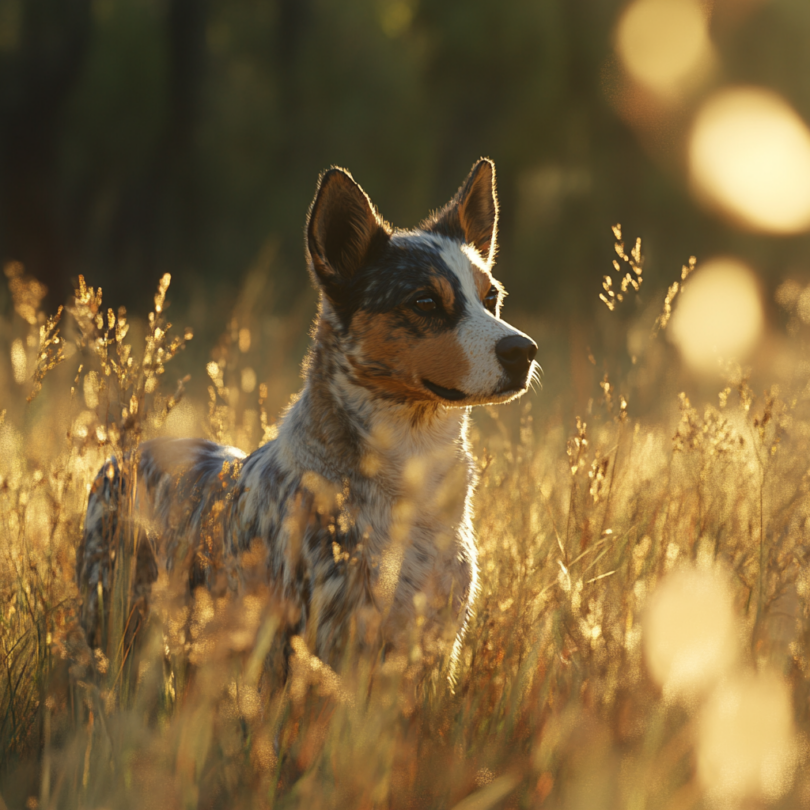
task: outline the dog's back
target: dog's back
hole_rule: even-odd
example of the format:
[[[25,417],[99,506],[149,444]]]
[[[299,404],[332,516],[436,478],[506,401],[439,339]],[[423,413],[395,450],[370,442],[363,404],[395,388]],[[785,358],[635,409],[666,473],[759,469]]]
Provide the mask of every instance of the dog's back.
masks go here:
[[[133,597],[131,610],[140,610],[148,600],[149,589],[157,577],[159,565],[170,571],[179,564],[188,566],[190,585],[203,584],[204,528],[221,542],[222,527],[211,525],[213,520],[221,520],[245,454],[236,448],[223,446],[201,439],[158,439],[142,443],[133,455],[109,459],[100,470],[91,488],[82,540],[77,550],[76,578],[84,597],[82,619],[92,645],[99,642],[100,606],[108,603],[117,556],[125,552],[126,542],[134,554],[135,567],[129,588]]]

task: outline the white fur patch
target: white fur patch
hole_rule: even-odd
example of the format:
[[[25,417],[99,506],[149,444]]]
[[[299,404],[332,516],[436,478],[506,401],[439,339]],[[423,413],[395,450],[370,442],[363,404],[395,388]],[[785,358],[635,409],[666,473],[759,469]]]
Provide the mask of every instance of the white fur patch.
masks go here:
[[[496,344],[502,339],[511,336],[526,336],[522,332],[496,317],[488,311],[480,299],[473,275],[473,267],[469,257],[463,247],[453,242],[444,242],[441,251],[442,259],[459,280],[466,305],[467,313],[458,327],[458,339],[469,361],[470,371],[458,387],[471,397],[489,397],[507,382],[507,377],[495,353]]]

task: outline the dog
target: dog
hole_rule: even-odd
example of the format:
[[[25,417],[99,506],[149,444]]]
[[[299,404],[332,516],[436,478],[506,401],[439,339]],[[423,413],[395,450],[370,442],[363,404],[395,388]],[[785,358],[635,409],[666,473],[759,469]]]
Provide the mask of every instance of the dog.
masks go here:
[[[109,606],[121,521],[130,511],[140,527],[130,588],[141,610],[148,610],[149,593],[161,567],[186,579],[189,587],[212,586],[213,558],[227,561],[236,581],[249,550],[260,549],[259,580],[286,609],[287,633],[302,636],[312,653],[331,665],[339,664],[352,638],[359,644],[406,651],[415,638],[424,648],[457,657],[478,589],[477,549],[473,528],[472,496],[477,476],[466,436],[470,406],[509,402],[525,392],[539,372],[534,341],[499,317],[505,290],[492,274],[497,245],[498,215],[494,163],[479,159],[453,199],[413,230],[395,229],[383,220],[365,192],[344,169],[332,168],[321,175],[306,224],[306,257],[320,299],[311,348],[304,364],[304,386],[279,421],[277,437],[249,454],[201,439],[155,439],[141,444],[130,460],[109,459],[91,489],[82,540],[77,551],[77,581],[83,593],[82,622],[91,645],[99,643],[100,619]]]

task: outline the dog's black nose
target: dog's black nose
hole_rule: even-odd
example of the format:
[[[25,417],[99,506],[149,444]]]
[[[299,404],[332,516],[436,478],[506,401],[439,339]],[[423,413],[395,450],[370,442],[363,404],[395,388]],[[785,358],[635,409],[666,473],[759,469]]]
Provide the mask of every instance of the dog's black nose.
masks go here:
[[[537,354],[538,348],[534,341],[524,335],[513,335],[501,339],[496,345],[495,350],[499,361],[513,383],[523,383],[529,371],[532,362]]]

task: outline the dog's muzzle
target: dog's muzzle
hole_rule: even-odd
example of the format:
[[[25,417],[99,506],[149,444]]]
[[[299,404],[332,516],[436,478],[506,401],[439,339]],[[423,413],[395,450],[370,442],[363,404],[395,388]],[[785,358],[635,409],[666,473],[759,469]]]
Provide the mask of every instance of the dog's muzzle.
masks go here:
[[[536,343],[525,335],[512,335],[501,339],[496,345],[495,352],[499,362],[506,373],[511,385],[516,388],[525,386],[532,363],[538,351],[538,347]]]

